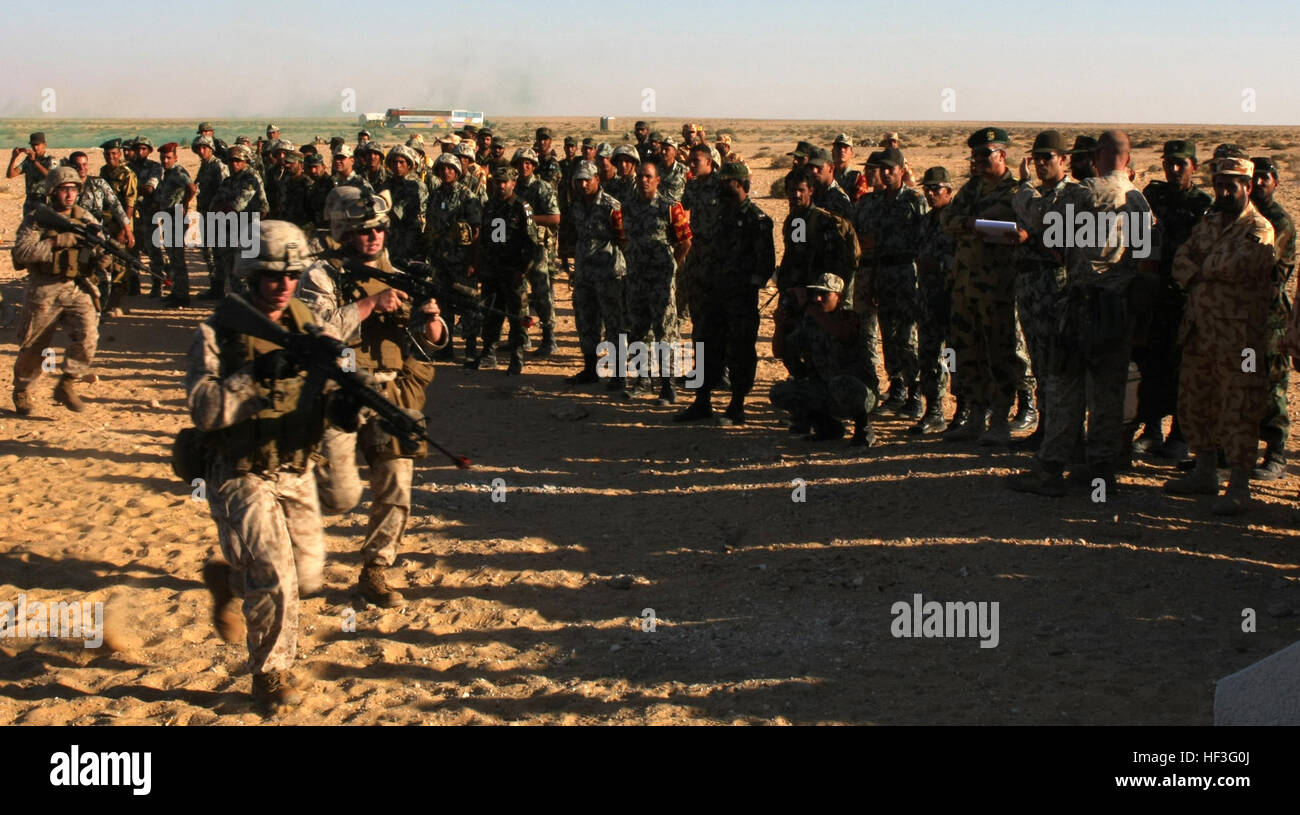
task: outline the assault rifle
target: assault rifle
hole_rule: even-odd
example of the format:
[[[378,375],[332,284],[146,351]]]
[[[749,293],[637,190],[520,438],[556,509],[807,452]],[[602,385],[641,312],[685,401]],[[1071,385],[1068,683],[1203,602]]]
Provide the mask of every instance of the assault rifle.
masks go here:
[[[347,274],[359,279],[373,278],[407,294],[415,301],[435,300],[453,308],[458,312],[475,311],[485,315],[496,315],[510,320],[518,316],[479,302],[475,296],[438,280],[436,271],[429,264],[417,261],[408,262],[399,273],[386,272],[353,259],[345,258],[341,261]],[[530,318],[524,315],[525,325],[530,326]]]
[[[386,430],[408,448],[424,440],[443,454],[458,468],[469,469],[472,463],[468,458],[454,454],[429,436],[424,418],[415,418],[391,402],[373,388],[358,373],[345,370],[338,361],[347,349],[341,342],[324,334],[318,326],[308,326],[304,334],[293,333],[278,325],[238,295],[231,294],[214,311],[215,323],[226,330],[258,338],[280,346],[297,365],[308,372],[308,385],[305,396],[309,401],[313,392],[318,393],[324,379],[336,382],[347,398],[375,412],[380,418]]]

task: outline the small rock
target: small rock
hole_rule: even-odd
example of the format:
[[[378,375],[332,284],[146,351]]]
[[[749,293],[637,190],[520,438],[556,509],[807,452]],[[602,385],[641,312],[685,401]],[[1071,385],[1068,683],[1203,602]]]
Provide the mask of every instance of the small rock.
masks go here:
[[[158,400],[154,399],[155,400],[150,400],[149,405],[152,408],[156,409],[160,409],[162,406]]]
[[[616,644],[611,645],[610,650],[611,652],[615,652],[621,650],[621,645],[616,643]]]
[[[551,408],[551,415],[555,418],[565,421],[576,421],[585,418],[589,415],[587,410],[580,405],[573,403],[567,403]]]

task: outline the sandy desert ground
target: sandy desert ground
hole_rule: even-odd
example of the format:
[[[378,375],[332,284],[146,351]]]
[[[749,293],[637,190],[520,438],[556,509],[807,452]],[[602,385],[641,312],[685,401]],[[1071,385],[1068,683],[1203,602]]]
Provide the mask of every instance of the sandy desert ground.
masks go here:
[[[1105,504],[1078,493],[1057,501],[1007,492],[999,481],[1028,455],[908,436],[904,419],[883,422],[880,446],[861,454],[841,445],[811,445],[783,431],[764,396],[783,371],[767,354],[768,320],[750,424],[735,428],[672,425],[670,408],[612,399],[602,388],[567,388],[561,378],[578,366],[567,282],[558,284],[562,354],[527,366],[522,378],[441,364],[429,394],[431,425],[443,442],[477,462],[462,472],[431,458],[418,468],[413,520],[395,573],[408,602],[398,610],[365,607],[349,592],[359,567],[360,512],[328,519],[327,590],[303,605],[298,670],[311,682],[304,705],[282,717],[284,723],[967,724],[1210,723],[1214,681],[1298,639],[1297,475],[1256,488],[1257,508],[1242,522],[1218,519],[1203,502],[1163,495],[1168,463],[1141,460]],[[199,568],[217,550],[212,520],[168,468],[171,439],[188,421],[181,384],[184,350],[204,310],[162,311],[140,297],[129,314],[105,324],[87,411],[73,415],[49,400],[52,377],[39,382],[37,413],[23,420],[9,409],[16,326],[0,329],[0,513],[0,601],[91,600],[108,604],[111,648],[86,649],[76,640],[0,640],[0,724],[250,724],[263,721],[250,706],[244,646],[223,644],[212,630]],[[710,133],[730,128],[754,171],[757,202],[779,222],[786,203],[764,196],[783,170],[769,166],[803,137],[827,145],[842,130],[860,139],[898,129],[911,166],[964,169],[966,126],[956,123],[703,122]],[[1133,126],[1139,186],[1158,173],[1163,138],[1195,138],[1204,157],[1222,140],[1283,158],[1282,203],[1295,213],[1299,129]],[[927,600],[999,602],[1000,644],[984,650],[975,639],[895,639],[890,606],[918,593]],[[500,124],[513,140],[542,123],[562,133],[591,133],[588,120],[517,120]],[[0,190],[0,228],[9,244],[19,220],[20,178]],[[8,304],[21,300],[23,278],[1,253],[0,290]],[[1011,135],[1026,150],[1038,125],[1014,125]],[[1258,631],[1242,632],[1242,609],[1256,610]],[[795,478],[806,483],[806,502],[792,501]],[[506,501],[493,501],[493,480],[504,480]],[[1067,137],[1103,127],[1063,125]],[[645,610],[654,609],[655,631],[642,630]]]

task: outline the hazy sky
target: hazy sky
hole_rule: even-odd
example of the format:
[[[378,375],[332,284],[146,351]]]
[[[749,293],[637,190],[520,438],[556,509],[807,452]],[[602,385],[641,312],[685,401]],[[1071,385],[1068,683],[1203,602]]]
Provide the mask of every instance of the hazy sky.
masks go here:
[[[398,106],[477,109],[491,116],[598,116],[918,120],[1171,122],[1278,125],[1300,125],[1300,13],[1292,3],[1188,0],[1176,5],[1095,0],[1075,3],[1009,2],[802,3],[770,2],[551,3],[463,2],[245,2],[126,7],[72,0],[37,15],[42,24],[34,31],[15,18],[0,31],[0,117],[164,117],[343,116],[344,89],[355,90],[356,113]],[[643,112],[643,89],[654,89],[654,109]],[[52,88],[56,111],[41,112]]]

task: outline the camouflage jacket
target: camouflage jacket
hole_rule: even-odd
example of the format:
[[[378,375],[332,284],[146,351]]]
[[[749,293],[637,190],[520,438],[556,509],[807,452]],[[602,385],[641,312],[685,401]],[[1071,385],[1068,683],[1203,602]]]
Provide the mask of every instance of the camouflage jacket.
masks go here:
[[[145,159],[127,163],[138,179],[138,193],[137,208],[146,213],[158,210],[155,194],[161,184],[164,172],[161,163],[150,159]]]
[[[329,175],[324,175],[316,179],[309,179],[309,188],[307,196],[307,215],[310,223],[319,228],[324,226],[326,222],[324,214],[325,203],[330,192],[334,187],[334,179]]]
[[[265,217],[268,206],[262,179],[249,166],[224,180],[212,204],[214,210],[229,212],[256,212]]]
[[[1294,223],[1284,208],[1275,199],[1257,209],[1268,220],[1274,229],[1275,260],[1273,278],[1273,299],[1270,311],[1270,327],[1277,331],[1285,329],[1291,312],[1292,304],[1288,291],[1296,264],[1296,232]]]
[[[777,284],[781,291],[808,285],[825,273],[834,274],[847,283],[852,281],[856,267],[854,252],[837,226],[835,216],[814,205],[801,212],[792,209],[783,222],[782,235],[785,249],[777,274]],[[846,285],[844,292],[850,293],[850,287]]]
[[[1174,258],[1179,248],[1187,240],[1195,226],[1208,211],[1214,199],[1204,191],[1194,188],[1184,191],[1164,181],[1151,181],[1142,192],[1155,219],[1151,260],[1159,261],[1161,275],[1167,279],[1172,272]]]
[[[159,211],[171,211],[176,205],[184,205],[189,186],[192,182],[188,171],[178,163],[170,169],[165,171],[155,196],[155,202]]]
[[[306,230],[312,229],[317,222],[311,203],[312,180],[304,172],[294,176],[287,173],[282,180],[280,204],[282,218]]]
[[[624,205],[638,194],[635,175],[631,176],[617,176],[611,181],[606,184],[602,184],[603,189]]]
[[[714,231],[714,254],[718,265],[700,281],[706,291],[720,292],[763,286],[771,279],[776,270],[775,252],[772,220],[749,197],[737,207],[723,205],[719,210]]]
[[[539,160],[535,174],[542,180],[554,187],[560,184],[562,175],[560,163],[557,159],[553,150],[545,156],[539,156]]]
[[[440,184],[429,197],[426,220],[431,263],[438,269],[460,271],[471,263],[474,240],[474,231],[481,226],[483,202],[462,184]]]
[[[478,244],[477,267],[481,275],[506,278],[515,284],[541,260],[542,239],[532,218],[533,210],[518,194],[507,200],[490,198],[482,207],[482,224]]]
[[[626,271],[625,259],[618,245],[621,235],[621,204],[606,192],[600,190],[590,202],[583,196],[573,199],[571,212],[576,236],[575,256],[575,276],[589,281],[611,277],[622,278]]]
[[[712,261],[712,249],[719,212],[722,206],[720,186],[716,172],[692,180],[687,183],[680,202],[689,214],[693,239],[692,247],[688,256],[688,261],[692,266],[698,263],[707,264]],[[663,195],[661,182],[660,194]]]
[[[661,195],[656,195],[648,201],[638,194],[623,203],[623,226],[626,239],[624,250],[630,274],[640,270],[652,268],[675,269],[674,246],[684,240],[690,239],[690,227],[685,211],[679,203],[670,202]]]
[[[31,272],[66,278],[84,277],[90,273],[98,250],[80,246],[62,249],[56,248],[52,239],[59,234],[59,230],[49,229],[36,223],[35,215],[29,215],[23,218],[15,235],[12,251],[12,258],[15,269],[27,269]],[[93,214],[74,204],[71,210],[63,214],[71,220],[85,224],[99,224]]]
[[[814,191],[812,203],[816,206],[852,221],[854,217],[854,206],[845,190],[833,180],[826,188],[817,187]]]
[[[875,241],[873,260],[878,265],[902,265],[914,262],[920,246],[922,221],[929,208],[924,196],[915,189],[904,186],[892,197],[884,189],[870,193],[866,198],[872,199],[870,225],[875,230],[873,236]]]
[[[662,173],[659,191],[659,195],[672,202],[678,202],[682,200],[687,182],[687,166],[679,162],[674,162],[673,166]]]
[[[1273,226],[1251,203],[1238,215],[1215,211],[1205,216],[1196,226],[1175,257],[1173,279],[1189,294],[1182,332],[1183,339],[1198,331],[1205,331],[1208,341],[1224,338],[1231,344],[1224,351],[1235,358],[1244,347],[1265,348],[1273,288],[1273,271],[1275,262]]]
[[[37,169],[37,165],[45,168],[47,173],[56,167],[52,156],[47,153],[39,159],[27,156],[21,166],[25,184],[25,194],[27,199],[42,199],[46,193],[45,184],[45,178],[46,174]]]
[[[361,176],[357,174],[354,169],[346,178],[333,177],[335,186],[353,186],[365,192],[369,192],[373,194],[375,191],[371,185]]]
[[[135,174],[125,165],[115,168],[111,168],[106,165],[101,171],[101,177],[110,185],[122,206],[126,210],[134,210],[138,193],[138,186]],[[133,218],[136,213],[132,212]]]
[[[424,232],[424,219],[427,191],[414,172],[399,178],[390,174],[379,191],[387,190],[391,197],[389,250],[393,260],[400,263],[423,257],[422,236]]]
[[[197,206],[199,211],[204,212],[209,211],[213,200],[222,183],[230,175],[227,166],[215,156],[205,161],[201,161],[195,181],[199,189],[197,195]]]
[[[84,180],[81,192],[76,201],[77,205],[89,212],[106,225],[111,222],[119,229],[127,229],[130,225],[126,213],[109,183],[100,177],[89,176]]]
[[[524,200],[530,207],[535,215],[560,215],[557,191],[551,184],[535,174],[527,180],[520,178],[516,187],[516,194]]]
[[[943,230],[940,218],[942,210],[930,209],[921,220],[920,239],[917,254],[918,278],[923,277],[927,274],[937,272],[945,282],[949,282],[952,269],[955,249],[955,238]]]
[[[852,376],[866,383],[872,382],[870,345],[873,339],[861,328],[861,317],[849,307],[841,303],[840,307],[829,315],[831,319],[848,323],[853,340],[845,342],[829,334],[810,312],[805,312],[785,342],[800,349],[800,355],[814,378],[826,384],[838,376]]]
[[[865,178],[861,171],[846,167],[835,172],[834,180],[845,192],[854,204],[868,192],[865,183]]]
[[[1015,221],[1015,212],[1012,202],[1017,185],[1014,175],[1008,169],[998,180],[989,182],[979,176],[969,179],[954,196],[951,203],[942,209],[940,219],[944,231],[955,240],[953,271],[954,277],[979,280],[983,284],[997,288],[1014,285],[1013,251],[1011,245],[988,243],[973,228],[972,219]]]
[[[1064,249],[1060,247],[1048,247],[1045,241],[1046,226],[1043,217],[1049,211],[1060,212],[1065,201],[1078,194],[1078,182],[1067,176],[1049,188],[1043,185],[1036,186],[1027,181],[1020,184],[1013,198],[1017,226],[1029,233],[1029,238],[1015,249],[1014,254],[1018,270],[1022,273],[1033,273],[1046,267],[1055,269],[1064,268]]]

